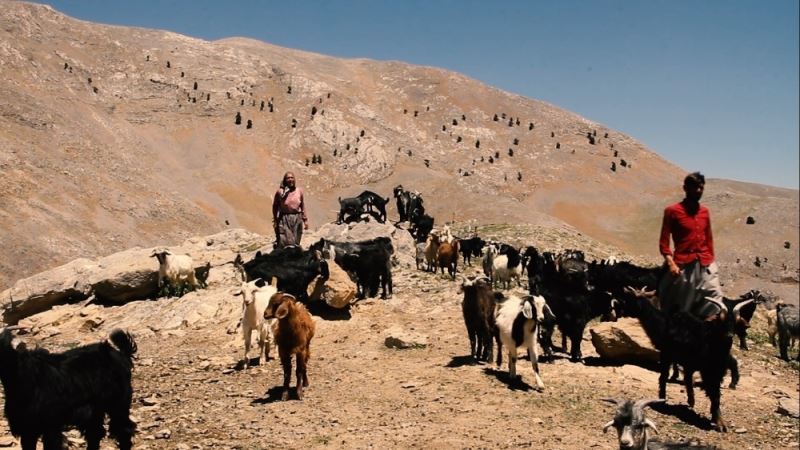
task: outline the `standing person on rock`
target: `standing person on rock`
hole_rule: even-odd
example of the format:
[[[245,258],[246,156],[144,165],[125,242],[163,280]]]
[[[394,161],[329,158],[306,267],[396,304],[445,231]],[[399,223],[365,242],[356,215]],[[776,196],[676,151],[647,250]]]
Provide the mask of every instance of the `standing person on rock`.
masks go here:
[[[676,309],[690,312],[701,318],[707,318],[725,309],[714,251],[714,246],[709,209],[699,203],[705,188],[705,177],[698,171],[685,176],[683,187],[685,198],[681,202],[668,206],[664,211],[659,243],[659,249],[664,258],[668,271],[661,281],[659,288],[659,295],[662,300],[662,309]],[[674,253],[670,248],[670,236],[674,245]]]
[[[304,201],[304,193],[302,189],[297,187],[294,174],[291,172],[286,172],[279,188],[274,195],[272,211],[273,215],[273,225],[276,236],[276,243],[275,248],[281,248],[292,245],[300,245],[302,234],[304,229],[308,229],[308,224],[306,207]]]

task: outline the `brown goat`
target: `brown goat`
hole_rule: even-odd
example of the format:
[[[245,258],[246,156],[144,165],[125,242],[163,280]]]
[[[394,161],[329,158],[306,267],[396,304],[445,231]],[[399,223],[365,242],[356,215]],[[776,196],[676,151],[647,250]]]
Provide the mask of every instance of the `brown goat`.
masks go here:
[[[457,268],[457,264],[459,256],[459,242],[457,239],[452,241],[452,243],[442,242],[438,248],[437,253],[437,261],[442,274],[445,268],[447,268],[448,272],[453,279],[455,279]]]
[[[299,303],[292,295],[279,292],[271,297],[268,305],[264,312],[264,319],[276,318],[277,322],[274,326],[274,336],[284,373],[284,390],[282,394],[282,400],[288,400],[292,365],[292,355],[297,355],[296,364],[297,396],[301,401],[303,396],[303,387],[308,387],[307,366],[310,355],[310,342],[314,335],[315,325],[311,316],[303,304]]]

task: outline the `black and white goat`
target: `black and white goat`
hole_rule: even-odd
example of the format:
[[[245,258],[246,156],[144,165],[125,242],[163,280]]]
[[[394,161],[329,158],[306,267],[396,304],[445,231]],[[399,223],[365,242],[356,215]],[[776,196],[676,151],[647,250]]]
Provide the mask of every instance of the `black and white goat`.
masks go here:
[[[88,450],[98,449],[101,439],[105,436],[104,419],[108,414],[110,435],[116,439],[121,450],[130,450],[136,426],[129,418],[132,396],[131,374],[133,369],[132,357],[138,351],[133,337],[125,331],[114,329],[106,341],[82,346],[59,353],[51,353],[43,349],[28,350],[11,332],[12,326],[0,332],[0,375],[5,395],[5,414],[12,434],[21,438],[22,450],[35,450],[40,436],[45,450],[61,450],[63,443],[63,431],[70,426],[77,428],[86,438]]]
[[[664,403],[664,399],[652,400],[639,400],[635,402],[630,400],[601,399],[618,406],[613,419],[604,425],[603,429],[604,433],[613,427],[617,431],[620,450],[677,450],[681,449],[704,450],[712,450],[716,448],[689,442],[672,442],[650,441],[650,432],[658,434],[656,426],[645,414],[645,410],[649,405]]]
[[[509,377],[512,382],[516,379],[516,369],[517,351],[519,347],[526,347],[534,373],[536,387],[540,390],[544,390],[544,384],[539,374],[538,357],[538,335],[540,325],[545,318],[547,306],[544,297],[527,295],[520,298],[515,296],[503,297],[499,292],[496,296],[499,303],[496,308],[495,319],[501,344],[508,349],[509,363]],[[498,346],[497,366],[502,365],[502,347]]]

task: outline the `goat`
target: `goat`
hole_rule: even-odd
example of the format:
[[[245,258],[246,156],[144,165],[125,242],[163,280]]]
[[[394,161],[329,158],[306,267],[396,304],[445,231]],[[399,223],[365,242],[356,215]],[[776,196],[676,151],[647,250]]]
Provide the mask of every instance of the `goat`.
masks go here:
[[[377,215],[376,219],[381,223],[385,223],[387,217],[385,204],[389,202],[389,198],[384,198],[377,194],[371,191],[364,191],[356,197],[360,200],[363,209],[368,212],[374,212],[373,208],[377,209]]]
[[[415,257],[416,269],[419,270],[421,265],[426,262],[425,252],[427,243],[416,243],[415,246],[416,254],[415,252]]]
[[[136,426],[129,418],[132,396],[131,373],[133,369],[132,359],[138,348],[132,336],[116,328],[105,341],[74,348],[61,353],[51,353],[43,349],[28,350],[10,331],[16,327],[9,327],[0,332],[0,375],[5,395],[5,414],[12,434],[20,437],[23,450],[35,450],[40,436],[45,450],[61,450],[63,443],[63,431],[70,426],[76,427],[85,437],[88,449],[98,449],[101,439],[105,436],[104,421],[105,415],[109,415],[109,434],[116,439],[120,450],[130,450]]]
[[[251,344],[252,331],[257,331],[259,348],[258,359],[264,354],[264,361],[268,361],[272,338],[272,332],[271,328],[273,323],[264,319],[263,315],[271,297],[277,292],[277,280],[273,277],[272,284],[268,285],[262,280],[258,279],[251,282],[242,282],[241,289],[233,294],[242,296],[242,319],[241,323],[244,341],[244,368],[248,368],[249,362],[248,354]]]
[[[454,281],[456,275],[459,256],[458,250],[459,248],[459,244],[458,240],[452,240],[452,243],[443,242],[438,246],[436,259],[441,272],[443,272],[445,267]]]
[[[500,249],[497,256],[494,257],[492,272],[493,276],[493,283],[503,283],[505,288],[508,289],[511,281],[515,279],[519,287],[522,271],[522,267],[520,255],[518,250],[512,247],[503,245]]]
[[[650,441],[650,432],[658,433],[656,426],[652,421],[645,416],[645,408],[651,405],[664,403],[664,399],[650,400],[639,400],[635,402],[628,400],[607,399],[601,399],[618,407],[613,419],[604,425],[602,432],[606,433],[612,426],[617,431],[620,450],[678,450],[682,449],[703,450],[712,450],[717,448],[686,442],[674,442],[664,443],[657,441]]]
[[[337,224],[340,224],[346,221],[359,220],[364,211],[361,199],[357,198],[343,198],[339,197],[338,200],[340,208],[337,218]]]
[[[431,231],[426,239],[424,252],[426,264],[426,270],[435,272],[436,269],[438,250],[440,243],[439,236],[435,231]]]
[[[776,305],[776,309],[771,309],[767,310],[765,314],[765,318],[767,322],[767,332],[770,342],[773,347],[778,348],[779,346],[776,337],[778,335],[777,318],[777,305],[785,305],[781,302]],[[796,343],[796,339],[792,336],[790,340],[789,348],[794,348]]]
[[[288,400],[292,365],[292,356],[296,354],[296,377],[297,385],[296,390],[299,401],[303,396],[303,387],[308,387],[307,365],[310,357],[310,342],[314,335],[315,327],[314,321],[306,308],[291,295],[279,292],[271,297],[268,305],[263,314],[264,319],[278,319],[274,328],[275,340],[283,369],[283,387],[282,400]]]
[[[499,349],[500,343],[495,318],[495,309],[496,303],[490,280],[484,276],[464,278],[458,291],[464,294],[462,305],[462,312],[470,343],[470,354],[475,360],[489,362],[492,358],[492,338],[496,339]]]
[[[175,288],[183,291],[182,287],[187,283],[193,289],[200,286],[196,278],[192,257],[188,255],[176,255],[167,250],[158,251],[154,250],[150,256],[157,258],[159,263],[158,282],[158,287],[161,291],[165,286],[165,279]]]
[[[791,339],[797,339],[800,335],[800,312],[796,305],[787,305],[782,303],[777,305],[777,327],[779,338],[779,349],[781,358],[787,361],[789,360],[788,353],[788,349]],[[800,350],[796,359],[800,362]]]
[[[634,296],[637,301],[639,320],[645,332],[660,353],[659,398],[666,399],[666,384],[671,364],[678,363],[684,368],[684,382],[689,406],[694,407],[693,377],[694,371],[699,371],[703,380],[703,388],[711,402],[711,422],[718,431],[727,432],[727,426],[721,416],[720,406],[721,394],[720,386],[725,373],[731,363],[731,349],[733,341],[733,315],[727,307],[717,314],[705,319],[701,319],[685,311],[661,311],[651,303],[656,293],[626,288],[625,293]]]
[[[545,318],[545,310],[547,306],[544,297],[527,295],[521,298],[511,296],[505,299],[502,294],[497,293],[497,300],[502,303],[496,307],[495,319],[499,336],[499,343],[503,345],[508,349],[509,364],[509,377],[512,382],[516,380],[516,371],[517,349],[522,346],[526,347],[533,368],[536,387],[540,390],[544,390],[544,384],[539,374],[538,361],[538,341],[539,325]],[[498,345],[497,365],[500,366],[502,362],[502,346]]]
[[[482,266],[484,274],[493,282],[493,275],[494,259],[497,255],[497,248],[495,245],[489,244],[486,249],[486,253],[482,261]]]
[[[404,190],[402,185],[398,185],[393,189],[393,193],[396,200],[396,204],[399,215],[399,222],[404,222],[409,220],[409,215],[410,193]]]

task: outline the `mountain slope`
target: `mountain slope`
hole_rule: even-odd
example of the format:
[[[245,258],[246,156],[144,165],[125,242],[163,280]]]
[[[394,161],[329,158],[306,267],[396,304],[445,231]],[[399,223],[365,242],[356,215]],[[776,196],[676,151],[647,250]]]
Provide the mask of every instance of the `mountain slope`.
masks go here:
[[[459,74],[435,68],[360,59],[348,60],[278,47],[249,39],[233,38],[210,42],[162,31],[94,24],[69,18],[46,6],[15,2],[0,3],[0,57],[4,75],[0,81],[0,224],[4,258],[0,258],[0,287],[31,273],[83,256],[101,255],[133,246],[154,246],[192,235],[212,234],[229,224],[268,234],[271,197],[284,171],[293,170],[308,194],[312,227],[335,218],[336,198],[357,194],[365,188],[389,195],[396,184],[421,191],[436,222],[476,220],[480,223],[530,223],[572,227],[633,254],[655,255],[655,238],[664,204],[679,199],[683,171],[627,135],[549,104],[498,90]],[[727,261],[768,248],[771,261],[784,263],[796,275],[797,251],[782,251],[783,239],[797,246],[798,194],[764,186],[756,190],[725,183],[722,192],[709,182],[710,201],[721,243],[730,242]],[[732,226],[764,199],[772,199],[757,223],[771,229],[767,247],[762,234]],[[306,165],[313,155],[320,155],[323,163]],[[234,125],[235,114],[241,113],[242,125]]]

